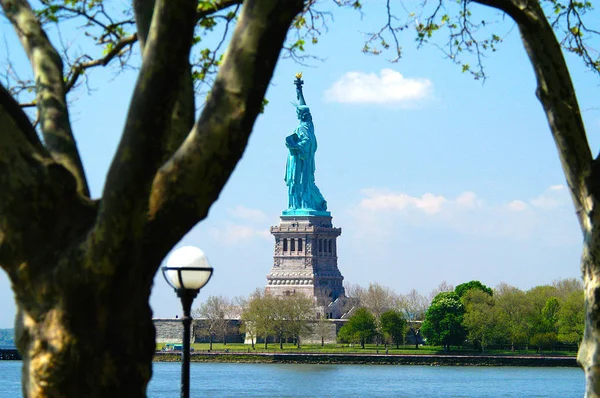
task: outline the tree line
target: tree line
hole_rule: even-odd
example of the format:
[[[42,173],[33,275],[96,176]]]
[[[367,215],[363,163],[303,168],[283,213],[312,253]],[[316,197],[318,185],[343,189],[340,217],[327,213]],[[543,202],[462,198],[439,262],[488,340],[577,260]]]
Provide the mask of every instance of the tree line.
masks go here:
[[[367,288],[359,285],[346,285],[346,293],[352,306],[348,320],[338,331],[337,340],[342,343],[354,343],[363,345],[373,342],[377,344],[406,344],[408,334],[417,349],[422,342],[448,349],[452,346],[468,346],[485,351],[486,347],[494,345],[514,350],[520,348],[554,349],[558,343],[577,346],[583,337],[584,319],[584,303],[582,282],[576,279],[562,279],[547,285],[540,285],[525,291],[502,282],[494,290],[478,281],[466,282],[455,287],[443,282],[426,297],[414,289],[405,294],[398,294],[388,287],[372,282]],[[323,346],[332,329],[331,320],[318,317],[312,298],[301,295],[272,296],[258,289],[247,297],[228,298],[223,296],[210,296],[194,313],[195,317],[204,319],[199,333],[209,336],[211,347],[213,341],[226,341],[226,335],[232,331],[228,319],[241,319],[242,328],[253,347],[257,339],[261,339],[267,349],[269,341],[278,342],[281,349],[285,341],[293,341],[299,348],[302,336],[310,334],[318,336]]]

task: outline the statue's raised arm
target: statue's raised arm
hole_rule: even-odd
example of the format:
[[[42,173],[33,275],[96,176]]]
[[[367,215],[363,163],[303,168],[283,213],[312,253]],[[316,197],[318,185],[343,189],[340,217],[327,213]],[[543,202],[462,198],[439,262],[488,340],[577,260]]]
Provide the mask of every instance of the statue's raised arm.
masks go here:
[[[302,79],[302,72],[300,72],[295,75],[296,79],[295,79],[294,83],[296,86],[297,100],[299,100],[299,105],[306,105],[305,99],[304,98],[302,89],[302,85],[304,82]]]

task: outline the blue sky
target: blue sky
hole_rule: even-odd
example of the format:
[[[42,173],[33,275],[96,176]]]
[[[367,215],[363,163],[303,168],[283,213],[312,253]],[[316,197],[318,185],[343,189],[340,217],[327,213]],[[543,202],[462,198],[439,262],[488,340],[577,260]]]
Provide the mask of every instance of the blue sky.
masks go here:
[[[557,279],[580,276],[579,263],[581,236],[557,155],[542,107],[535,97],[535,78],[515,27],[507,21],[494,27],[505,36],[497,52],[484,59],[488,78],[484,84],[463,73],[434,46],[415,49],[413,31],[401,38],[405,56],[397,63],[388,62],[393,54],[370,56],[361,53],[365,35],[384,20],[380,0],[362,13],[336,10],[328,32],[308,52],[324,59],[304,67],[287,58],[279,63],[266,97],[271,102],[257,121],[246,152],[209,215],[179,243],[202,247],[216,270],[195,304],[210,295],[243,296],[264,285],[272,263],[273,239],[269,233],[287,203],[284,177],[286,154],[284,139],[297,125],[294,108],[294,73],[304,71],[305,97],[313,115],[318,142],[316,182],[328,203],[335,226],[343,228],[338,243],[339,267],[347,282],[365,285],[376,281],[403,294],[414,288],[426,295],[444,280],[454,285],[477,278],[490,287],[503,282],[525,289]],[[71,94],[74,129],[94,197],[99,195],[121,132],[136,73],[130,70],[115,77],[112,70],[96,70],[91,76],[91,95],[84,89]],[[594,154],[600,130],[600,107],[597,100],[599,78],[585,69],[578,59],[567,57]],[[157,317],[170,317],[182,312],[179,302],[160,274],[156,277],[151,303]],[[0,327],[12,327],[15,309],[7,277],[0,271]],[[0,55],[5,58],[7,45],[13,58],[21,56],[16,39],[5,20],[1,21]],[[499,16],[475,6],[474,13],[500,20]],[[19,68],[28,68],[23,60],[15,62]]]

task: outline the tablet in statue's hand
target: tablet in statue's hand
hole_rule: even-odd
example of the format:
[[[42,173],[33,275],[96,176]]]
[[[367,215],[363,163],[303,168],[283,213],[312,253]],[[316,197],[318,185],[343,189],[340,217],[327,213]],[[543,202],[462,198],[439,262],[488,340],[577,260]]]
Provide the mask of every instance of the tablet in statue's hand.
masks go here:
[[[299,141],[298,135],[294,133],[286,137],[286,145],[289,146],[298,146],[298,139]]]

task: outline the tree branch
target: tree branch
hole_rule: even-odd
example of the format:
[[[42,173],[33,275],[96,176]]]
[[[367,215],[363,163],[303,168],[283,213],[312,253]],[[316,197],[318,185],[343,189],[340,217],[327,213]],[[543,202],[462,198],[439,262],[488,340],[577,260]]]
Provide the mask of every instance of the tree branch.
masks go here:
[[[69,92],[75,85],[78,79],[85,70],[91,68],[98,66],[106,66],[114,58],[122,54],[123,49],[128,46],[132,46],[137,40],[137,36],[135,33],[122,39],[103,57],[85,62],[78,62],[73,65],[69,76],[65,85],[65,92]]]
[[[186,59],[182,75],[173,78],[174,84],[179,86],[178,97],[175,103],[169,126],[167,129],[169,133],[165,135],[165,141],[161,142],[161,146],[163,149],[163,155],[160,162],[161,164],[169,158],[183,141],[193,127],[195,115],[195,103],[194,88],[189,59]],[[143,55],[147,37],[150,27],[155,0],[134,0],[134,8],[136,23],[140,40],[140,45]]]
[[[139,38],[142,55],[145,47],[146,41],[152,20],[153,13],[155,5],[155,0],[134,0],[133,5],[137,30],[137,37]]]
[[[73,236],[80,233],[83,225],[93,220],[93,213],[86,210],[79,212],[83,207],[93,211],[93,205],[85,200],[77,193],[75,180],[72,174],[61,165],[57,163],[42,145],[28,119],[19,106],[4,87],[0,86],[0,164],[0,242],[0,266],[7,271],[13,281],[19,280],[24,281],[20,288],[28,287],[31,279],[39,277],[40,271],[50,271],[55,264],[49,263],[32,263],[31,247],[36,247],[36,255],[47,260],[60,248],[70,243]],[[41,254],[46,251],[52,252],[49,258]]]
[[[17,126],[19,131],[24,135],[32,146],[35,147],[38,152],[45,157],[50,157],[50,155],[39,139],[39,138],[34,128],[26,114],[21,110],[22,105],[18,104],[6,89],[0,83],[0,108],[3,108],[8,114]],[[8,133],[0,129],[0,140],[3,135]]]
[[[108,173],[96,228],[92,238],[96,246],[105,253],[138,235],[140,226],[144,223],[148,197],[153,178],[163,156],[162,144],[166,138],[174,104],[178,95],[179,86],[173,83],[172,79],[182,75],[189,56],[195,20],[196,0],[189,0],[174,2],[167,0],[158,0],[154,11],[147,41],[145,46],[142,66],[134,91],[121,141]]]
[[[46,146],[54,158],[71,172],[77,181],[78,192],[89,198],[89,190],[82,165],[70,125],[62,70],[63,66],[61,58],[51,44],[41,26],[29,4],[24,0],[0,0],[0,4],[15,29],[32,65],[36,86],[36,101],[40,118],[40,125]]]
[[[594,209],[593,201],[589,200],[591,193],[587,184],[592,175],[592,164],[593,160],[572,81],[558,41],[538,1],[527,1],[525,6],[518,0],[474,0],[479,3],[503,10],[517,22],[525,48],[535,72],[538,87],[536,93],[545,111],[559,154],[562,165],[578,214],[579,220],[584,236],[590,235],[592,223],[589,217],[593,217]]]
[[[148,243],[153,245],[152,249],[164,254],[194,225],[206,216],[209,208],[216,199],[243,153],[269,83],[289,27],[295,15],[302,10],[303,1],[250,0],[244,2],[242,12],[216,80],[202,113],[192,132],[174,155],[157,173],[153,184],[148,213],[150,221],[146,234]]]
[[[219,1],[211,1],[210,4],[203,4],[201,8],[198,10],[197,19],[199,20],[215,13],[223,10],[235,5],[243,4],[243,0],[221,0]]]

